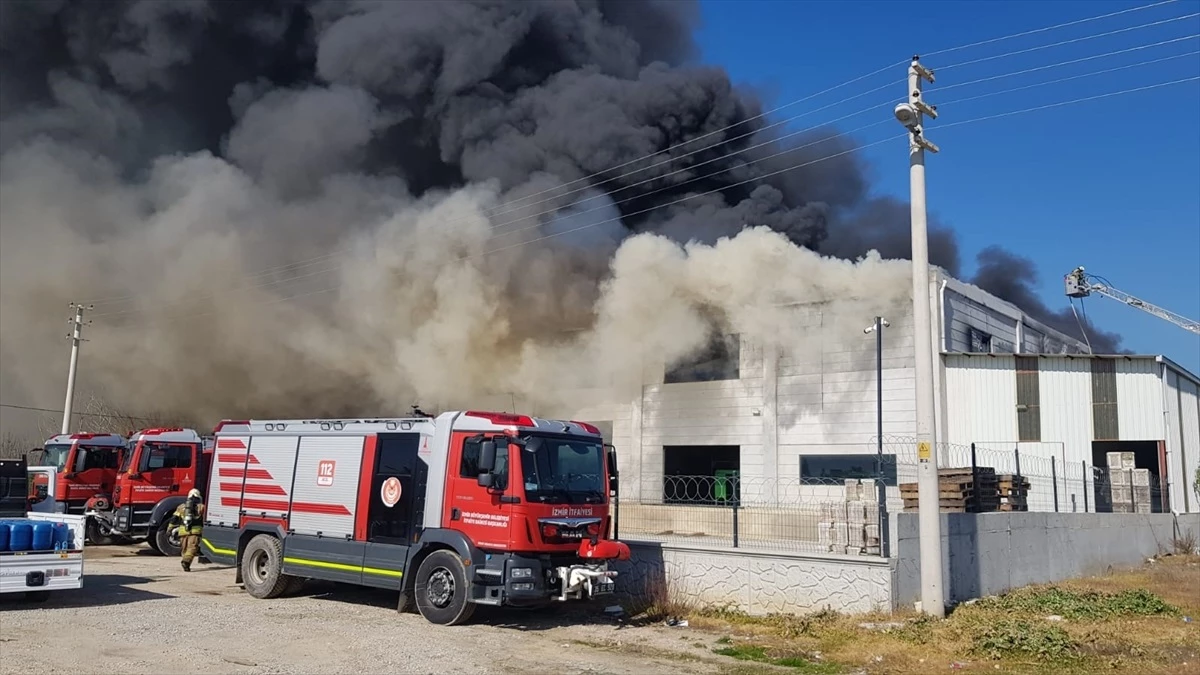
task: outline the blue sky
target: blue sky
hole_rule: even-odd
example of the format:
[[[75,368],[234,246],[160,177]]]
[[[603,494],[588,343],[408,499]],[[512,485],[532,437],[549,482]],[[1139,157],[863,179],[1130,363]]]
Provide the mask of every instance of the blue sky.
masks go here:
[[[926,101],[941,105],[939,120],[927,123],[927,134],[943,151],[927,158],[929,210],[958,231],[966,277],[973,273],[975,252],[994,242],[1036,261],[1042,298],[1054,308],[1066,307],[1061,277],[1078,265],[1108,278],[1117,288],[1193,319],[1200,319],[1200,80],[940,130],[939,125],[1200,75],[1200,39],[1195,37],[1157,46],[1161,42],[1200,34],[1200,16],[1168,21],[1200,12],[1200,0],[1179,1],[1090,22],[928,57],[922,61],[936,72],[937,82],[927,88]],[[698,37],[704,62],[725,67],[736,83],[753,86],[767,97],[769,107],[796,100],[911,57],[1152,3],[1083,1],[925,2],[702,0],[703,20]],[[1112,300],[1093,296],[1086,301],[1087,314],[1102,328],[1122,333],[1126,347],[1140,353],[1163,354],[1200,374],[1200,336]],[[780,115],[792,116],[897,81],[896,86],[820,111],[795,122],[801,128],[876,106],[874,110],[837,123],[848,131],[891,115],[891,108],[903,95],[904,65],[789,108]],[[878,192],[908,199],[908,163],[904,140],[864,149]],[[938,88],[1142,46],[1139,50],[937,92]],[[953,100],[1177,56],[1167,60],[961,103]],[[963,62],[1154,23],[1162,24],[972,64]],[[854,134],[863,145],[894,135],[902,129],[894,122]]]

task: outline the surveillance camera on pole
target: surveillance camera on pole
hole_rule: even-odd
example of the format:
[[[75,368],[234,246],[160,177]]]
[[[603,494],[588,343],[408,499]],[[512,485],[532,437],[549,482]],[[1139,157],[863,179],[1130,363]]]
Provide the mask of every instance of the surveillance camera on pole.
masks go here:
[[[943,592],[941,525],[938,478],[938,459],[934,451],[935,439],[934,352],[931,303],[929,292],[930,283],[925,178],[925,151],[939,153],[939,148],[924,136],[923,118],[937,119],[936,107],[925,103],[922,92],[923,82],[934,82],[934,73],[920,64],[918,56],[914,56],[908,68],[905,101],[894,108],[894,116],[909,132],[910,186],[912,254],[912,298],[913,302],[916,392],[916,430],[918,469],[918,491],[921,609],[925,613],[941,619],[945,614],[945,598]]]
[[[864,334],[868,334],[872,333],[876,331],[876,323],[863,329]],[[885,319],[879,317],[878,325],[885,328],[890,327],[890,323]]]

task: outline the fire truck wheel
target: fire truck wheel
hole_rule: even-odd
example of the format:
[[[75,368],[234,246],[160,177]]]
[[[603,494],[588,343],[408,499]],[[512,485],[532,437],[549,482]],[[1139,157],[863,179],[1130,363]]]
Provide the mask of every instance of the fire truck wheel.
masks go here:
[[[106,546],[111,545],[115,542],[115,538],[111,533],[111,531],[101,525],[96,518],[88,518],[85,528],[85,533],[87,541],[93,545],[100,546]]]
[[[290,578],[282,573],[282,543],[272,535],[260,534],[251,539],[247,545],[242,556],[242,572],[243,582],[248,593],[255,598],[268,599],[280,596],[291,586]]]
[[[420,614],[427,620],[433,623],[443,625],[457,625],[467,622],[475,611],[476,605],[468,601],[469,584],[467,580],[465,568],[457,555],[450,551],[441,550],[431,553],[420,565],[415,582],[415,601]]]
[[[171,527],[169,521],[165,521],[159,527],[154,536],[155,540],[154,549],[161,554],[168,557],[179,557],[182,552],[182,543],[174,528]]]

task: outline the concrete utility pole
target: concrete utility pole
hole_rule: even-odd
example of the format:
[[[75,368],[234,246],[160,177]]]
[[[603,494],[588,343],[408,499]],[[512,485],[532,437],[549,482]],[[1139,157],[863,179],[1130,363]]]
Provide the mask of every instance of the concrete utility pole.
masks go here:
[[[66,337],[72,340],[72,345],[68,375],[66,396],[64,406],[61,433],[65,434],[69,433],[72,410],[80,344],[84,341],[82,337],[82,328],[85,324],[83,317],[85,310],[91,311],[94,306],[71,303],[70,307],[75,308],[75,315],[72,319],[68,319],[68,323],[73,325],[72,334]]]
[[[937,110],[922,99],[922,81],[935,82],[933,73],[920,64],[918,56],[914,56],[908,69],[906,101],[895,108],[894,115],[909,131],[912,268],[916,393],[916,434],[918,461],[918,497],[921,594],[921,611],[940,619],[945,616],[937,459],[933,451],[935,420],[933,345],[928,248],[924,150],[938,153],[938,147],[923,136],[924,115],[936,120]]]
[[[876,463],[877,505],[879,516],[880,553],[882,557],[890,557],[890,534],[884,464],[883,421],[883,327],[890,327],[890,323],[882,317],[876,316],[873,325],[864,329],[864,333],[874,333],[876,338],[877,382],[877,459]]]

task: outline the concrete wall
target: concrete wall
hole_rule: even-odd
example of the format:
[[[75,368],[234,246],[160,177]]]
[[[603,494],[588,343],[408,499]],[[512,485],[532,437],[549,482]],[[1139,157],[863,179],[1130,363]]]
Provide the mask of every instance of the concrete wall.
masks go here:
[[[943,569],[944,588],[947,602],[952,604],[1033,584],[1058,582],[1070,578],[1101,573],[1111,567],[1134,566],[1151,556],[1172,550],[1176,531],[1200,537],[1200,514],[1123,514],[985,513],[981,514],[942,514],[944,560]],[[910,606],[920,598],[917,514],[897,514],[894,518],[897,546],[896,574],[894,595],[895,607]]]
[[[618,585],[624,592],[639,595],[664,587],[692,602],[715,606],[726,606],[755,615],[774,613],[807,613],[827,607],[844,612],[886,611],[891,605],[892,570],[887,559],[857,556],[817,555],[761,552],[736,549],[630,541],[632,556],[630,561],[619,563]]]

